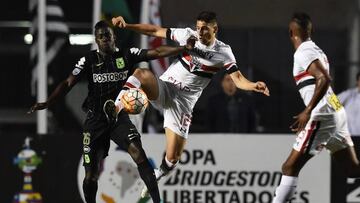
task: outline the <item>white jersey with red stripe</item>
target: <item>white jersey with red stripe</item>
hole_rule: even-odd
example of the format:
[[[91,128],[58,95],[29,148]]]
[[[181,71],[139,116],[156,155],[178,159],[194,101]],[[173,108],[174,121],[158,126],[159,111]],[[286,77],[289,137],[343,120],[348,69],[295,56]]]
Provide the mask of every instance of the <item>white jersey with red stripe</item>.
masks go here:
[[[326,55],[313,41],[309,40],[304,42],[299,46],[294,54],[293,76],[299,89],[300,94],[306,106],[308,105],[313,96],[315,89],[315,78],[308,73],[308,69],[311,63],[318,59],[329,74],[329,63]],[[338,100],[331,87],[329,87],[326,93],[313,110],[311,115],[321,115],[332,114],[339,110],[343,107]]]
[[[209,83],[214,74],[224,68],[229,73],[236,71],[237,69],[236,61],[230,46],[216,39],[215,42],[209,46],[204,45],[200,41],[196,41],[194,49],[190,52],[185,52],[178,57],[160,77],[161,80],[172,83],[179,87],[179,89],[190,92],[193,95],[194,101],[188,101],[194,104],[200,96],[203,90]],[[172,28],[168,29],[167,36],[170,39],[179,43],[179,45],[184,45],[187,43],[187,39],[191,36],[197,36],[197,32],[189,28]]]

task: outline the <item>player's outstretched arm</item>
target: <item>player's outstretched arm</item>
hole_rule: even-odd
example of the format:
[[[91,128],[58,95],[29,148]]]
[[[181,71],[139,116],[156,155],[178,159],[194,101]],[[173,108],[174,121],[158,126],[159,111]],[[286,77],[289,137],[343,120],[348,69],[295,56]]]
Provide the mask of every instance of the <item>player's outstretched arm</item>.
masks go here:
[[[265,94],[266,96],[270,96],[270,94],[269,90],[264,82],[260,81],[256,82],[252,82],[246,79],[239,70],[236,71],[230,74],[231,77],[235,84],[237,88],[244,90],[251,91],[253,91]]]
[[[198,39],[194,36],[192,36],[188,38],[187,43],[185,46],[168,46],[166,45],[160,46],[155,49],[150,50],[147,52],[147,56],[150,60],[162,57],[172,56],[180,53],[186,51],[190,51],[194,48],[196,40]]]
[[[42,110],[47,108],[59,98],[66,95],[77,82],[77,80],[75,76],[71,74],[67,79],[61,82],[51,94],[48,98],[47,101],[43,102],[35,103],[30,109],[27,113],[29,114],[34,112],[38,110]]]
[[[150,24],[127,24],[122,16],[120,16],[112,18],[112,21],[113,25],[118,27],[121,28],[127,29],[143,34],[156,37],[166,38],[166,36],[167,28],[165,28],[158,26]]]
[[[310,65],[307,71],[308,73],[314,77],[316,81],[315,86],[315,91],[312,98],[309,103],[306,107],[301,113],[294,117],[296,120],[290,127],[292,131],[297,132],[298,132],[302,131],[305,127],[310,118],[312,110],[316,107],[319,102],[323,97],[326,93],[329,86],[331,82],[331,78],[319,60],[314,60]]]

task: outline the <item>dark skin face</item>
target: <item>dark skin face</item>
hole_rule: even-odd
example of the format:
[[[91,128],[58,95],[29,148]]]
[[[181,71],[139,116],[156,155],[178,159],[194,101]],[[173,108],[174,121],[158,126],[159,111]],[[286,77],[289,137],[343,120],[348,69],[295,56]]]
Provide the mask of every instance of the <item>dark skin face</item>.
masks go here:
[[[116,49],[115,42],[115,37],[112,29],[108,27],[106,28],[101,28],[95,31],[95,40],[101,53],[104,55],[106,55],[114,53]]]
[[[215,40],[216,34],[218,30],[217,24],[215,23],[207,23],[203,21],[199,21],[199,19],[196,23],[196,29],[201,43],[208,46],[212,44]]]
[[[289,24],[289,36],[292,43],[295,49],[297,49],[303,41],[304,40],[300,37],[301,35],[301,30],[299,26],[296,22],[292,21]]]

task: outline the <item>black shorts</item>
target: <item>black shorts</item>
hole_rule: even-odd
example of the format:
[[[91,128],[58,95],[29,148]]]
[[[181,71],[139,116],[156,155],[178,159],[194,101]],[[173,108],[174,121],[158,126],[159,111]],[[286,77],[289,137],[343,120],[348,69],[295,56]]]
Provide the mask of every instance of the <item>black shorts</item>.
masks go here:
[[[105,118],[97,117],[92,115],[88,113],[86,120],[84,124],[83,135],[83,152],[84,166],[97,166],[103,158],[104,159],[108,155],[108,151],[110,146],[110,140],[112,140],[123,150],[127,151],[128,148],[131,142],[140,142],[141,144],[140,135],[135,126],[134,126],[126,113],[121,112],[118,117],[117,123],[113,124],[109,124]]]

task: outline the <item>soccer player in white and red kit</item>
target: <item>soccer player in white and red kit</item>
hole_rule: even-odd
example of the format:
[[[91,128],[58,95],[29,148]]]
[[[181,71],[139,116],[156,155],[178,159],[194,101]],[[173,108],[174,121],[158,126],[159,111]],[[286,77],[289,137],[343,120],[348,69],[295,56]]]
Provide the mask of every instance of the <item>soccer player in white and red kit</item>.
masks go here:
[[[293,71],[293,75],[299,91],[306,107],[300,114],[294,117],[296,120],[291,127],[292,131],[297,132],[297,137],[290,155],[282,166],[282,171],[283,175],[280,184],[276,189],[273,203],[284,203],[290,200],[295,191],[297,185],[299,172],[302,168],[313,156],[317,154],[324,148],[328,149],[333,157],[344,167],[349,177],[360,177],[360,171],[359,162],[356,156],[353,143],[348,130],[346,114],[341,104],[334,93],[330,85],[331,80],[329,74],[329,63],[325,54],[311,39],[312,27],[312,23],[310,17],[304,13],[295,13],[289,25],[289,32],[292,43],[295,49]]]
[[[199,40],[195,44],[195,48],[190,52],[185,52],[175,60],[165,72],[157,79],[149,70],[143,69],[137,69],[134,73],[128,80],[128,87],[137,88],[142,88],[145,92],[153,105],[163,110],[164,114],[164,125],[167,143],[166,150],[166,154],[159,169],[155,173],[158,179],[167,174],[175,167],[179,160],[184,148],[188,135],[189,127],[191,122],[193,109],[204,88],[208,85],[213,75],[217,72],[223,69],[229,74],[238,88],[245,90],[259,92],[269,96],[269,91],[264,82],[250,82],[240,72],[230,46],[216,39],[216,34],[218,30],[217,22],[215,13],[204,11],[199,14],[196,23],[196,32],[190,28],[163,28],[155,25],[145,24],[127,24],[121,16],[113,18],[113,24],[119,27],[135,31],[144,34],[156,37],[167,38],[183,45],[189,37],[194,36]],[[117,98],[116,104],[119,106],[119,102]],[[120,92],[118,98],[122,97]],[[146,195],[144,190],[142,196]]]

